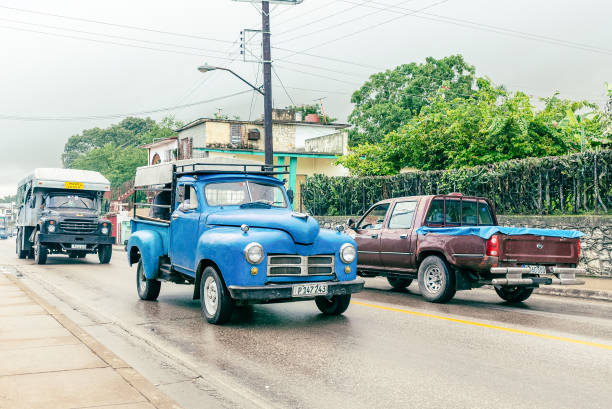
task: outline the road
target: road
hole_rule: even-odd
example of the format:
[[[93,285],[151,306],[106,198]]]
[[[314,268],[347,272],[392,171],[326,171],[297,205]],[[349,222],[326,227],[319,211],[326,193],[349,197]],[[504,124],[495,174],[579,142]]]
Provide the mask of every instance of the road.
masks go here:
[[[23,276],[25,282],[48,298],[53,296],[82,317],[78,322],[187,409],[201,407],[374,408],[609,408],[612,404],[612,303],[535,295],[518,307],[503,303],[492,291],[483,289],[460,293],[447,305],[428,304],[420,296],[415,282],[404,292],[393,292],[382,279],[367,279],[365,291],[353,297],[353,304],[343,317],[321,316],[313,302],[263,305],[240,309],[227,326],[211,326],[200,316],[199,301],[192,301],[192,287],[164,283],[158,302],[140,302],[135,289],[135,268],[129,269],[124,252],[116,251],[110,265],[99,265],[95,255],[80,261],[51,255],[46,266],[36,266],[32,260],[17,260],[14,253],[14,240],[0,241],[0,265]]]

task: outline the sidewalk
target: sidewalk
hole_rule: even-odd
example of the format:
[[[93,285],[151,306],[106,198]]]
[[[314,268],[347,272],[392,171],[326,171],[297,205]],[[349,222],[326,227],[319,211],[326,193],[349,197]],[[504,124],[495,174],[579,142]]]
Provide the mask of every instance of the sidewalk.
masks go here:
[[[612,301],[612,278],[603,278],[583,277],[581,276],[576,278],[586,281],[584,285],[560,286],[556,285],[544,286],[535,289],[534,293],[549,295],[554,295],[570,297],[590,299],[597,300]]]
[[[0,409],[65,409],[69,408],[140,409],[180,409],[180,407],[132,368],[64,315],[41,299],[15,277],[0,271]]]

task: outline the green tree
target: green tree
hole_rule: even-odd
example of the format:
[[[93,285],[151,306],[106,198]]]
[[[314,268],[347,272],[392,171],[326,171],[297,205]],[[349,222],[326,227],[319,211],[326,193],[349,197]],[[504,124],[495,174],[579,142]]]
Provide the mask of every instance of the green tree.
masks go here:
[[[174,129],[183,125],[172,117],[166,117],[158,123],[149,118],[145,119],[129,117],[105,129],[97,128],[84,130],[80,135],[71,136],[66,144],[62,158],[65,167],[98,171],[108,178],[111,184],[115,187],[133,178],[137,167],[147,165],[147,152],[139,146],[156,140],[164,139],[175,135]]]
[[[390,132],[399,130],[402,126],[408,123],[413,116],[419,115],[424,106],[428,105],[432,97],[438,95],[438,91],[443,87],[444,93],[440,96],[446,100],[453,100],[457,98],[469,98],[473,92],[475,68],[467,63],[461,55],[452,55],[439,60],[429,56],[423,64],[412,63],[401,65],[393,69],[372,75],[366,83],[358,90],[353,93],[351,101],[355,106],[348,119],[354,127],[349,134],[349,144],[353,147],[366,142],[373,143],[378,143]]]
[[[595,135],[601,135],[605,129],[599,115],[582,115],[580,120],[573,123],[566,119],[570,115],[574,117],[585,109],[595,106],[584,101],[580,102],[559,99],[556,95],[542,100],[544,108],[538,111],[532,104],[529,97],[521,92],[509,93],[503,87],[494,85],[487,78],[479,78],[472,96],[468,98],[460,97],[449,100],[445,94],[446,90],[442,88],[428,102],[419,113],[398,130],[389,132],[379,144],[364,143],[358,146],[348,155],[341,158],[337,161],[351,170],[354,175],[383,175],[394,174],[404,167],[410,167],[422,170],[433,170],[468,167],[520,158],[562,155],[580,150],[580,134],[577,130],[584,130],[592,140]]]

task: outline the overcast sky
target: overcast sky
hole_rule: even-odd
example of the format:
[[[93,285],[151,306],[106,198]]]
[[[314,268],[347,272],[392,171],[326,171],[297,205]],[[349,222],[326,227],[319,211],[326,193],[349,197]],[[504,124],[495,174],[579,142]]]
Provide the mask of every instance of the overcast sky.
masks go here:
[[[206,62],[231,68],[255,83],[259,64],[242,61],[237,41],[242,28],[261,28],[261,16],[252,4],[227,0],[177,0],[171,1],[131,0],[82,1],[70,0],[0,0],[0,196],[14,193],[17,181],[33,168],[61,166],[60,156],[67,138],[87,128],[104,127],[119,121],[121,117],[62,121],[39,121],[33,119],[103,116],[141,112],[212,99],[248,90],[239,80],[224,72],[199,73],[195,68]],[[460,52],[477,69],[477,75],[485,75],[513,90],[520,89],[537,96],[549,96],[558,89],[567,98],[588,99],[601,103],[605,94],[604,82],[612,82],[612,2],[589,0],[579,2],[567,0],[367,0],[306,0],[298,6],[276,6],[272,13],[272,45],[286,50],[272,49],[277,73],[295,104],[309,104],[323,96],[325,110],[344,121],[351,110],[350,94],[374,72],[415,61],[422,62],[426,56],[442,57]],[[262,114],[262,99],[256,95],[251,111],[251,92],[214,102],[152,114],[155,120],[171,113],[184,122],[214,114],[219,107],[225,115],[256,118]],[[276,108],[293,104],[275,77],[273,96]],[[259,55],[258,38],[254,38],[248,50]],[[323,59],[284,50],[305,51],[329,59]],[[122,26],[146,28],[151,31],[133,29]],[[465,20],[478,24],[469,28]],[[26,9],[40,14],[10,9]],[[409,16],[411,10],[423,10]],[[20,118],[8,121],[7,116]]]

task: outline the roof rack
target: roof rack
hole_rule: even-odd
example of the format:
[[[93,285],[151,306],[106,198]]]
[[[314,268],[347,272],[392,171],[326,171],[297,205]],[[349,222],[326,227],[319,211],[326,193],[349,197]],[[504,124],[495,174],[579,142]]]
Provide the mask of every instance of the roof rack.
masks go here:
[[[246,164],[232,163],[217,163],[195,162],[197,163],[181,164],[177,164],[175,168],[175,172],[177,176],[188,174],[201,174],[210,173],[221,174],[234,173],[253,174],[271,176],[289,174],[288,170],[289,166],[285,165]]]

